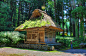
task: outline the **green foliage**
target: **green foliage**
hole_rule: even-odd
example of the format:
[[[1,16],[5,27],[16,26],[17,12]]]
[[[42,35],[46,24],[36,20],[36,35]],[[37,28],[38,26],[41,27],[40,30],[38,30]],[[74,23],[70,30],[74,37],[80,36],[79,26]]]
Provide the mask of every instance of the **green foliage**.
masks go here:
[[[49,21],[48,20],[46,21],[43,20],[41,16],[41,19],[38,19],[26,21],[18,27],[15,29],[22,29],[35,27],[41,27],[47,25],[51,25]]]
[[[77,17],[82,18],[83,17],[82,14],[85,15],[86,15],[86,11],[85,7],[79,6],[81,7],[77,7],[71,12],[73,17],[76,18]]]
[[[74,37],[66,37],[56,36],[57,42],[62,43],[62,45],[66,47],[70,47],[71,40],[74,40]]]
[[[80,43],[84,42],[85,44],[86,42],[86,41],[83,41],[83,38],[79,38],[79,39],[72,37],[66,37],[56,36],[57,42],[59,42],[63,44],[63,46],[70,48],[71,46],[70,47],[71,43],[71,39],[72,41],[72,43],[74,48],[78,48]]]
[[[27,0],[25,0],[26,2],[31,3],[31,1]]]
[[[25,35],[23,34],[18,33],[20,32],[13,31],[9,32],[11,31],[6,31],[4,32],[0,32],[0,43],[3,44],[9,45],[12,44],[17,44],[17,42],[23,39],[24,39]]]
[[[79,17],[81,22],[80,23],[80,34],[83,39],[83,34],[84,28],[83,30],[84,26],[84,22],[83,21],[85,20],[83,20],[86,14],[86,8],[84,6],[81,6],[77,7],[71,12],[73,17],[75,18]],[[78,36],[78,33],[77,30],[78,32],[77,28],[78,29],[76,25],[76,37]],[[78,22],[77,24],[78,20],[75,19],[76,23],[77,26]]]
[[[69,21],[65,22],[67,23],[67,27],[69,31],[70,23]]]
[[[78,2],[86,2],[86,0],[78,0]]]
[[[49,1],[48,3],[50,7],[54,7],[54,1]],[[52,4],[53,4],[53,5],[52,6]]]
[[[8,4],[0,1],[0,26],[2,26],[2,27],[0,27],[0,30],[2,30],[2,29],[9,27],[9,25],[11,25],[13,23],[10,21],[11,19],[10,18],[11,16],[10,16],[11,11],[8,5],[7,5]],[[3,28],[3,27],[5,27]]]
[[[80,39],[75,38],[73,41],[73,46],[74,48],[79,47],[79,44],[83,42],[83,38],[78,38]]]

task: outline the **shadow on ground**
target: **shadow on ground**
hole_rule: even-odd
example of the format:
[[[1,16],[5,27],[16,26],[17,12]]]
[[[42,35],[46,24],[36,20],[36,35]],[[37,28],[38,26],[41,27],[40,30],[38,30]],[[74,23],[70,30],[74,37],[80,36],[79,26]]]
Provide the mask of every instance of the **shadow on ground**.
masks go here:
[[[62,52],[75,54],[84,54],[82,55],[86,56],[86,49],[67,49],[69,50],[62,51]]]
[[[69,49],[62,52],[73,53],[82,53],[80,54],[86,53],[86,50],[84,49]]]

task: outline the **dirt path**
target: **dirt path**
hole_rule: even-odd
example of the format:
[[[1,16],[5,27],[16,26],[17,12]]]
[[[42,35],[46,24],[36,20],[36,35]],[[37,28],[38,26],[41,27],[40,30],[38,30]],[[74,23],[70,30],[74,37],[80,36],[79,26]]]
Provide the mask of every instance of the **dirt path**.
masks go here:
[[[25,50],[12,48],[0,48],[0,56],[6,56],[9,54],[10,54],[12,55],[10,55],[8,56],[12,56],[14,55],[11,54],[14,54],[15,54],[15,55],[13,56],[17,56],[20,55],[18,56],[85,56],[86,53],[69,53],[71,52],[67,53],[69,52],[66,53],[66,51],[64,52],[51,52],[39,51],[29,50]],[[16,54],[18,54],[18,55],[17,55]]]

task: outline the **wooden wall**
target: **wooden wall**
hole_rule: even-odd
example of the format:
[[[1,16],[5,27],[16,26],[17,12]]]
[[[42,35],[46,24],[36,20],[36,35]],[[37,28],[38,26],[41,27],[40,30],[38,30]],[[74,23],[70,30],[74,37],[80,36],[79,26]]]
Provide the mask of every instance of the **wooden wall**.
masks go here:
[[[31,29],[27,29],[27,38],[25,44],[26,42],[31,43],[37,43],[44,42],[45,33],[44,28],[35,28]]]
[[[50,29],[46,29],[45,36],[45,42],[48,43],[55,43],[56,32],[55,31]]]
[[[40,27],[42,28],[37,28],[27,29],[27,36],[25,44],[26,43],[45,43],[43,42],[48,43],[55,43],[56,31],[52,29],[46,28],[44,28]]]

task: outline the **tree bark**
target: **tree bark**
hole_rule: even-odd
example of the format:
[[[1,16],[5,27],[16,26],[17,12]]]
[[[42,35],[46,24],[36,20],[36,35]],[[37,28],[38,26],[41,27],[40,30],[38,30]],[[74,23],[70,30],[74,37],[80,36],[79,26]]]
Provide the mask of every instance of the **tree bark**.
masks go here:
[[[78,40],[79,38],[79,16],[78,18]],[[79,3],[78,6],[79,8]],[[79,0],[77,0],[77,1],[78,1]]]
[[[80,19],[80,31],[81,39],[82,37],[84,41],[84,22],[83,17],[83,13],[81,14],[82,16]],[[83,6],[81,1],[80,3],[79,1],[79,5],[82,6]]]
[[[76,22],[73,21],[73,36],[75,37],[76,36],[75,33],[75,29],[76,25],[75,27]],[[75,4],[75,0],[73,0],[74,5],[73,8],[75,9],[76,8]]]
[[[13,28],[13,1],[11,0],[10,3],[10,7],[11,11],[10,15],[11,13],[11,19],[12,25],[11,25]]]
[[[83,35],[84,31],[84,22],[83,18],[81,18],[80,23],[80,30],[81,38],[84,38],[84,33]]]
[[[63,34],[62,34],[64,38],[64,24],[63,13],[63,1],[62,3],[62,17],[63,29]]]
[[[30,13],[31,9],[30,6],[31,4],[29,2],[29,11],[28,18],[30,18]]]
[[[56,16],[56,0],[54,0],[54,4],[55,14],[55,20],[57,23]]]
[[[21,1],[19,1],[19,5],[18,14],[18,27],[19,25],[20,13],[21,5]]]
[[[72,6],[71,8],[71,0],[70,1],[69,3],[70,7],[70,16],[69,14],[70,18],[70,37],[72,33],[72,32],[71,28],[72,30],[72,26],[71,17]]]

